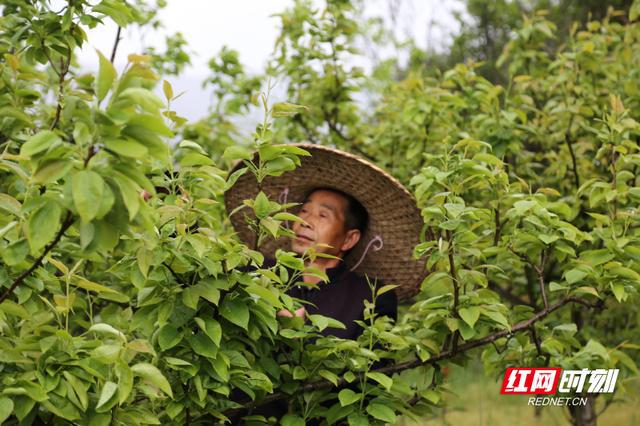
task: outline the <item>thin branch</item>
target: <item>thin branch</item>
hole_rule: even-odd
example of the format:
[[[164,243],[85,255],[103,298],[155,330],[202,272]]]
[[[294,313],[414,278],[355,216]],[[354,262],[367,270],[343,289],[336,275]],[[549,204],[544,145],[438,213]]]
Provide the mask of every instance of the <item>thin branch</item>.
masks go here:
[[[494,209],[495,227],[494,242],[494,246],[498,246],[498,244],[500,240],[501,232],[501,228],[502,224],[501,223],[500,212],[499,205],[498,207]]]
[[[450,230],[446,230],[446,236],[449,243],[448,252],[448,257],[451,277],[454,289],[453,300],[453,315],[457,318],[459,318],[458,308],[459,302],[459,291],[460,291],[454,256],[454,249],[453,234]],[[452,352],[456,353],[458,349],[458,342],[460,334],[458,329],[453,333],[452,342]]]
[[[114,63],[115,58],[116,54],[121,38],[121,33],[122,27],[118,26],[116,36],[112,50],[110,57],[110,63]]]
[[[387,374],[391,374],[423,366],[435,364],[444,360],[453,358],[459,354],[470,350],[490,344],[501,338],[505,337],[510,338],[516,333],[524,331],[529,331],[534,324],[566,305],[570,303],[575,303],[583,305],[589,308],[597,308],[599,304],[592,304],[582,299],[572,296],[568,296],[547,308],[535,314],[529,319],[516,324],[508,330],[502,330],[491,334],[480,339],[470,341],[458,346],[457,351],[449,350],[443,351],[438,354],[431,357],[424,361],[417,359],[372,370],[373,371]],[[223,413],[227,416],[231,416],[268,403],[291,397],[290,395],[282,392],[278,392],[267,396],[259,401],[252,401],[241,407],[228,410]],[[315,381],[301,386],[297,391],[298,394],[319,390],[328,389],[334,387],[333,383],[326,381]],[[337,381],[335,388],[341,388],[349,384],[343,377]]]
[[[547,251],[545,248],[541,253],[541,258],[540,267],[536,267],[536,271],[538,275],[540,291],[543,300],[544,308],[548,310],[548,302],[545,287],[544,270],[547,259]]]
[[[60,61],[59,81],[57,105],[54,119],[50,127],[50,131],[54,129],[58,126],[60,119],[62,110],[62,106],[64,98],[64,87],[65,79],[70,67],[72,51],[69,47],[66,62],[62,58]]]
[[[580,180],[577,167],[577,162],[576,158],[571,141],[571,129],[573,122],[574,118],[574,114],[571,114],[568,127],[565,133],[565,142],[569,150],[571,156],[574,178],[575,185],[576,189],[580,189]]]
[[[162,265],[166,267],[170,272],[176,281],[177,282],[183,287],[186,287],[186,284],[184,282],[171,267],[167,262],[163,262]]]
[[[41,265],[43,260],[47,255],[58,243],[66,231],[73,223],[73,216],[69,211],[64,220],[60,229],[52,241],[46,245],[43,252],[30,267],[17,277],[12,284],[0,297],[0,303],[7,299],[19,285]]]

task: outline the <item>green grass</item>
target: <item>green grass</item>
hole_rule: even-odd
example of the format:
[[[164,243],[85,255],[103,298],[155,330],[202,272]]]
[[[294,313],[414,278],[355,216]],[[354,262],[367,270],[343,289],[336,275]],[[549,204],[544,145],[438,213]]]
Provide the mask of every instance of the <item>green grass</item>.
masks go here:
[[[426,418],[417,422],[402,417],[395,425],[399,426],[532,426],[536,425],[553,426],[571,426],[566,407],[542,407],[537,414],[535,407],[527,405],[528,395],[500,395],[500,382],[482,375],[480,367],[453,368],[447,381],[451,392],[445,394],[446,407],[437,409],[432,418]],[[640,425],[640,401],[638,393],[631,396],[629,401],[611,404],[598,418],[598,425],[633,426]],[[598,398],[596,407],[598,412],[602,410],[604,403],[603,398]]]

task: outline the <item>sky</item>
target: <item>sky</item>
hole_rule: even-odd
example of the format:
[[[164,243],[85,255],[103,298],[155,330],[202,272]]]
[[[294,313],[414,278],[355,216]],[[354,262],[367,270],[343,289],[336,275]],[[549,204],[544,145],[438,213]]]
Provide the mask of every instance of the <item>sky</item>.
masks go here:
[[[142,31],[136,27],[125,30],[117,52],[116,67],[122,69],[129,53],[141,53],[145,46],[155,46],[162,51],[165,35],[181,32],[188,43],[192,65],[179,76],[168,78],[176,94],[185,90],[185,95],[171,104],[177,112],[191,120],[205,116],[210,102],[210,94],[202,89],[201,83],[207,76],[207,62],[225,45],[238,51],[242,62],[248,72],[258,74],[262,72],[271,53],[279,30],[279,18],[272,16],[291,6],[294,0],[168,0],[168,5],[160,12],[159,17],[164,26],[160,31],[148,30]],[[461,9],[460,1],[456,0],[365,0],[365,12],[366,16],[382,16],[390,23],[395,22],[397,36],[414,38],[420,47],[437,47],[447,43],[449,36],[458,29],[451,11]],[[112,48],[118,26],[107,18],[106,24],[88,31],[89,43],[84,46],[78,57],[81,67],[87,69],[96,69],[98,62],[96,48],[108,56]],[[359,58],[358,66],[368,67],[367,58]],[[322,5],[324,1],[314,0],[315,4]],[[395,15],[389,12],[396,9]]]

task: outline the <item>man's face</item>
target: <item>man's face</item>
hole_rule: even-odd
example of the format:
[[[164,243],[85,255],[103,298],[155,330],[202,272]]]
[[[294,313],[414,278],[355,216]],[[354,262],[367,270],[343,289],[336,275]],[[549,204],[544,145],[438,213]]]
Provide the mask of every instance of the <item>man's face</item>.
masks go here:
[[[358,240],[360,235],[359,230],[345,230],[345,214],[348,204],[348,200],[338,193],[327,190],[316,190],[311,193],[300,209],[299,216],[307,223],[294,222],[292,229],[296,235],[292,242],[292,251],[302,255],[310,247],[315,247],[316,251],[337,256],[353,247]],[[317,246],[320,244],[325,244],[331,247]]]

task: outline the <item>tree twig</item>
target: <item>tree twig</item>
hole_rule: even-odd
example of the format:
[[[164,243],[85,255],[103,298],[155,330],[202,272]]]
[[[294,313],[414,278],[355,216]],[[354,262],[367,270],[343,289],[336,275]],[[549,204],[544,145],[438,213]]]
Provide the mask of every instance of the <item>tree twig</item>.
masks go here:
[[[547,259],[547,251],[545,248],[541,253],[541,260],[539,268],[534,266],[538,275],[540,291],[543,300],[544,308],[548,310],[548,302],[545,287],[544,270]]]
[[[70,67],[72,51],[70,47],[67,55],[66,62],[62,59],[60,61],[60,70],[58,73],[59,77],[58,90],[58,95],[56,111],[54,119],[50,127],[50,131],[54,129],[58,126],[60,119],[62,110],[62,106],[64,98],[64,87],[65,79]],[[53,63],[51,64],[55,71]]]
[[[115,58],[116,54],[121,38],[121,33],[122,27],[118,26],[116,36],[112,50],[110,57],[110,63],[114,63]]]
[[[577,167],[577,162],[576,158],[571,141],[571,129],[573,122],[574,118],[574,114],[571,114],[568,127],[565,133],[565,142],[569,150],[570,155],[572,160],[572,164],[574,177],[574,181],[576,190],[580,188],[580,180]]]
[[[60,229],[52,241],[46,245],[43,252],[30,267],[30,268],[24,271],[16,278],[12,284],[0,297],[0,303],[7,299],[20,284],[40,266],[43,260],[47,255],[58,243],[66,231],[73,223],[73,217],[70,211],[68,213],[64,220]]]
[[[176,281],[177,282],[183,287],[187,287],[185,283],[177,274],[171,267],[167,262],[162,262],[162,265],[166,267],[170,272]]]

